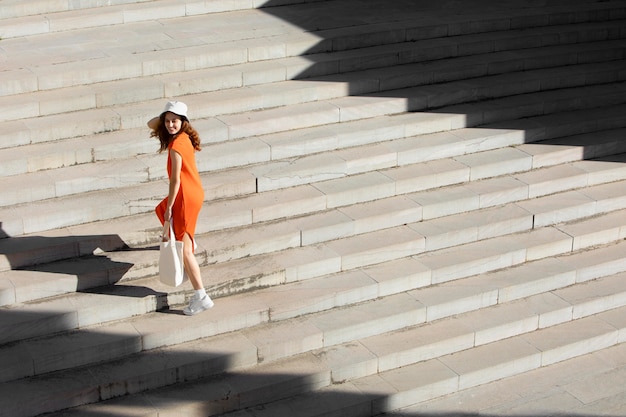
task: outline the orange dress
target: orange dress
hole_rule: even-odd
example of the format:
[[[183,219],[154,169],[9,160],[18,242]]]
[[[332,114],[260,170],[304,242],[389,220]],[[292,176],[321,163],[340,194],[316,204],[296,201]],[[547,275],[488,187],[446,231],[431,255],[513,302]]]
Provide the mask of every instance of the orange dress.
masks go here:
[[[204,192],[196,165],[195,156],[195,150],[188,135],[183,132],[169,145],[168,151],[172,149],[182,156],[182,163],[180,179],[180,187],[174,203],[172,211],[173,221],[173,227],[176,240],[182,240],[185,233],[189,234],[195,250],[195,241],[194,236],[197,222],[204,199]],[[155,209],[157,215],[162,224],[165,222],[164,214],[167,207],[168,199],[167,197],[159,203]],[[168,178],[171,178],[171,159],[168,152],[167,170],[168,174]]]

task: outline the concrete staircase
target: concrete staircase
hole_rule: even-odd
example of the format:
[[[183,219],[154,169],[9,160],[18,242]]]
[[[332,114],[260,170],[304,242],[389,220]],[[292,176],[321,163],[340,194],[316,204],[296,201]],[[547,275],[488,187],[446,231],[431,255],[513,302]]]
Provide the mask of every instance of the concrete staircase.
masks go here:
[[[0,220],[0,416],[211,416],[372,416],[401,409],[588,354],[616,348],[626,337],[626,1],[494,1],[336,0],[216,1],[132,0],[64,2],[3,0],[0,15]],[[197,257],[216,308],[192,318],[180,314],[192,287],[166,288],[156,278],[160,226],[152,210],[168,191],[164,159],[144,124],[171,98],[185,101],[204,145],[197,157],[207,195],[197,232]]]

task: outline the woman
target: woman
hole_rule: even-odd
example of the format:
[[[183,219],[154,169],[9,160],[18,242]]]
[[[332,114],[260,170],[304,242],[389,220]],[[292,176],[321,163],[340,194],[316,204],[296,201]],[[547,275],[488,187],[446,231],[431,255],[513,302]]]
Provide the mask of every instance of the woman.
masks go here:
[[[152,131],[150,137],[157,137],[161,143],[159,152],[168,151],[168,157],[167,168],[169,180],[169,194],[155,209],[157,215],[163,226],[163,241],[168,240],[169,224],[171,220],[176,240],[184,242],[183,249],[184,269],[195,291],[189,305],[182,311],[187,315],[193,315],[213,307],[214,303],[205,291],[198,263],[194,255],[195,245],[194,235],[197,221],[204,198],[204,193],[195,160],[195,151],[200,151],[200,139],[198,133],[191,125],[187,117],[187,107],[184,103],[177,101],[169,101],[161,115],[150,120],[148,125]]]

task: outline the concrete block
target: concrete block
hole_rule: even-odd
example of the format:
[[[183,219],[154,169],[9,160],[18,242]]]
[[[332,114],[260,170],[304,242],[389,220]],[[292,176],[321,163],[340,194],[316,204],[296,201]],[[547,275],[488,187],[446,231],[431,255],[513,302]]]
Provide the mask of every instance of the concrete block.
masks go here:
[[[253,223],[279,219],[280,218],[312,213],[326,209],[329,205],[327,204],[328,196],[318,189],[318,187],[306,186],[302,186],[292,189],[271,191],[252,196],[256,204],[252,211],[252,217]],[[243,204],[248,203],[244,201]]]
[[[394,181],[385,174],[377,172],[370,172],[344,178],[326,181],[314,184],[313,187],[323,194],[326,198],[326,204],[327,208],[334,208],[377,199],[390,197],[395,195],[396,189]]]
[[[230,139],[235,139],[252,136],[266,134],[279,131],[284,131],[340,122],[339,121],[339,109],[327,103],[307,103],[291,107],[287,110],[281,108],[261,111],[253,114],[240,114],[219,116],[219,120],[229,126]]]
[[[617,344],[618,331],[613,327],[594,317],[589,317],[561,325],[553,328],[545,329],[522,336],[521,337],[541,352],[541,366],[545,366],[611,346]]]
[[[382,230],[363,235],[356,236],[330,242],[326,244],[329,248],[341,256],[342,271],[351,270],[351,269],[374,264],[417,254],[423,252],[425,248],[425,240],[422,235],[408,228],[402,226],[395,228]]]
[[[626,262],[623,258],[624,242],[615,242],[617,243],[606,247],[596,248],[592,251],[585,251],[577,253],[573,256],[565,256],[564,260],[576,268],[576,282],[584,282],[604,276],[612,275],[626,270]]]
[[[507,236],[468,244],[457,247],[443,249],[418,255],[416,259],[421,263],[432,270],[432,283],[441,283],[482,273],[519,264],[526,260],[526,251],[521,244]],[[450,264],[450,259],[456,259],[455,264]]]
[[[618,343],[623,343],[626,338],[626,332],[623,330],[626,328],[624,312],[624,307],[606,311],[597,315],[598,318],[604,321],[615,328],[619,330],[619,338]]]
[[[479,197],[477,194],[463,186],[455,186],[431,190],[423,191],[407,195],[408,198],[414,201],[422,207],[422,216],[425,221],[468,211],[479,209]]]
[[[403,196],[397,196],[383,199],[375,200],[339,208],[338,211],[349,217],[354,222],[354,233],[358,234],[370,232],[417,222],[422,221],[422,207],[413,201]]]
[[[571,285],[576,282],[576,268],[568,265],[566,260],[547,258],[538,261],[524,264],[504,270],[491,273],[485,276],[485,280],[498,288],[498,303],[504,303],[521,299]]]
[[[469,168],[462,164],[451,159],[443,159],[441,160],[429,161],[424,163],[404,166],[383,171],[385,175],[393,179],[396,183],[396,194],[406,194],[445,186],[464,182],[469,179]]]
[[[581,169],[574,166],[566,165],[560,165],[515,175],[515,178],[529,185],[529,197],[536,197],[555,193],[557,192],[586,186],[588,181],[588,175]]]
[[[446,317],[448,317],[483,308],[497,304],[498,300],[498,290],[489,285],[485,286],[473,285],[465,285],[461,282],[448,283],[410,291],[409,294],[413,296],[418,300],[426,307],[427,321],[429,322]]]
[[[84,330],[65,334],[59,337],[50,337],[27,342],[25,348],[33,358],[35,374],[43,374],[47,373],[119,358],[141,351],[142,346],[140,337],[131,325],[123,323],[101,328],[96,331]]]
[[[0,404],[5,412],[11,415],[34,415],[53,410],[61,410],[77,404],[95,403],[99,398],[98,388],[92,383],[94,379],[87,369],[70,375],[55,375],[38,382],[36,393],[32,389],[31,380],[25,379],[14,381],[4,389],[5,395],[0,400]],[[28,385],[31,389],[25,389]]]
[[[256,167],[252,167],[251,171],[257,178],[259,192],[318,182],[343,177],[347,175],[346,161],[336,155],[318,154],[300,158],[290,161],[283,161]]]
[[[526,260],[529,261],[541,259],[570,252],[572,247],[572,238],[557,229],[551,228],[542,228],[532,232],[512,236],[519,244],[526,248]]]
[[[196,240],[199,245],[209,248],[206,255],[208,263],[227,262],[228,260],[241,258],[266,253],[276,252],[289,248],[301,246],[300,231],[287,223],[275,223],[273,224],[262,224],[249,227],[243,230],[239,229],[224,231],[218,231],[205,235],[199,236]]]
[[[76,328],[78,324],[77,312],[71,310],[63,298],[53,303],[47,303],[44,305],[35,305],[30,308],[21,305],[11,309],[10,313],[7,312],[3,314],[2,329],[2,343],[6,343],[62,331],[70,330]]]
[[[214,156],[210,159],[203,159],[201,165],[197,168],[206,171],[215,171],[237,167],[268,162],[270,159],[270,148],[264,143],[256,139],[253,138],[214,144],[206,149]]]
[[[342,271],[342,260],[341,255],[325,245],[315,245],[282,252],[273,256],[273,261],[285,271],[285,282],[291,282],[309,279],[315,277],[336,273]]]
[[[474,333],[472,329],[459,320],[453,318],[441,319],[436,323],[404,329],[362,339],[361,343],[376,355],[379,359],[379,373],[415,364],[448,354],[472,348],[474,344]]]
[[[622,210],[613,212],[597,217],[581,220],[577,222],[567,223],[559,226],[560,229],[574,238],[574,243],[573,250],[577,250],[612,243],[621,239],[621,231],[626,221],[625,212]]]
[[[388,371],[380,376],[383,380],[394,388],[396,392],[385,393],[384,398],[373,401],[373,409],[375,414],[396,410],[420,402],[454,392],[459,389],[459,378],[456,373],[437,361],[430,361]],[[353,381],[355,385],[367,392],[367,387],[362,385],[362,381]]]
[[[56,197],[54,180],[50,178],[49,172],[38,172],[30,175],[14,176],[7,178],[3,178],[4,185],[0,194],[2,197],[2,206],[10,206],[18,204],[29,203],[40,200],[50,199]],[[32,181],[32,186],[25,187],[26,184],[30,185]]]
[[[586,150],[580,146],[561,144],[540,143],[538,144],[527,144],[519,145],[517,148],[524,152],[525,152],[532,156],[532,168],[536,169],[538,168],[556,165],[583,159]]]
[[[529,343],[523,340],[513,338],[502,341],[497,344],[490,344],[481,346],[474,349],[459,353],[445,356],[439,359],[446,366],[459,375],[459,389],[463,389],[476,386],[541,367],[541,352]]]
[[[92,83],[111,81],[113,80],[137,77],[144,75],[144,67],[148,64],[135,59],[127,59],[124,63],[120,63],[118,57],[112,58],[106,58],[94,59],[89,62],[69,62],[57,64],[53,67],[47,66],[33,69],[39,83],[39,90],[49,90]]]
[[[290,284],[288,292],[281,288],[267,289],[257,296],[266,300],[267,304],[272,306],[271,319],[277,321],[328,310],[338,307],[346,307],[353,304],[373,300],[378,297],[378,283],[363,272],[356,270],[314,278]]]
[[[89,11],[90,10],[84,10],[78,15],[67,14],[67,15],[53,16],[49,21],[49,32],[61,32],[69,30],[77,30],[83,28],[88,28],[100,26],[117,25],[124,23],[124,13],[116,10],[108,10],[100,8],[97,14]]]
[[[318,350],[313,352],[323,362],[325,367],[331,369],[331,377],[334,384],[341,383],[358,378],[376,374],[378,371],[378,360],[377,356],[361,344],[353,343],[348,343],[331,348]]]
[[[387,143],[366,145],[356,148],[351,148],[339,150],[335,154],[346,162],[346,173],[349,175],[361,173],[374,170],[380,170],[398,166],[398,161],[397,152]]]
[[[520,201],[516,204],[534,215],[534,228],[542,227],[570,221],[595,215],[597,213],[596,202],[579,191],[571,191],[547,196],[531,200]]]
[[[289,223],[301,231],[301,242],[303,246],[315,244],[345,237],[352,236],[355,232],[355,221],[341,212],[336,210],[314,214],[289,220]]]
[[[574,166],[583,170],[589,173],[588,184],[590,186],[612,182],[619,181],[626,179],[626,170],[624,167],[624,162],[626,162],[626,158],[618,156],[612,156],[607,158],[603,158],[598,160],[590,160],[580,161],[573,163]]]
[[[556,295],[571,303],[574,307],[573,318],[576,319],[593,315],[610,309],[622,307],[626,305],[626,292],[623,287],[623,283],[626,273],[599,278],[593,281],[589,281],[569,288],[564,288],[554,291]]]
[[[364,272],[378,283],[378,290],[379,296],[385,296],[427,286],[431,283],[431,270],[418,262],[412,258],[404,258],[388,262],[363,268]]]
[[[337,106],[340,111],[340,122],[359,120],[377,116],[397,114],[403,113],[411,109],[407,99],[400,97],[398,98],[390,97],[387,94],[379,96],[375,95],[363,96],[352,96],[332,99],[329,102]]]
[[[623,189],[625,182],[623,181],[618,181],[618,182],[594,186],[583,189],[581,193],[596,201],[596,213],[604,213],[616,210],[620,210],[626,207],[626,203],[624,195],[619,190]]]
[[[525,184],[511,177],[506,176],[478,181],[474,181],[464,184],[463,187],[477,194],[479,199],[479,208],[491,207],[527,199],[528,197],[528,186]]]
[[[14,285],[14,290],[15,302],[21,303],[61,295],[74,292],[79,288],[79,279],[76,274],[66,273],[61,274],[54,272],[18,270],[16,271],[11,271],[9,275]],[[101,283],[104,285],[109,284],[108,280]]]
[[[494,177],[510,173],[526,171],[530,169],[532,165],[531,158],[524,153],[514,148],[502,148],[499,149],[455,157],[454,159],[470,167],[470,181]]]
[[[487,309],[474,310],[463,317],[474,330],[475,338],[475,346],[482,346],[529,332],[536,330],[538,327],[538,315],[531,311],[527,310],[528,306],[522,306],[521,303],[504,304],[499,304]]]
[[[14,69],[9,71],[3,71],[0,75],[0,96],[7,96],[21,94],[31,92],[37,90],[37,77],[30,70],[24,69]],[[7,117],[12,113],[8,113],[6,117]]]
[[[324,312],[311,318],[311,322],[323,331],[324,337],[324,346],[330,346],[358,339],[420,323],[425,322],[425,308],[413,298],[405,294],[399,294],[374,302],[366,303],[353,306],[349,309],[341,311],[341,315],[336,311]]]
[[[321,348],[324,344],[324,336],[322,331],[314,325],[304,320],[295,319],[291,321],[274,323],[272,326],[263,326],[259,328],[249,329],[243,330],[242,334],[246,336],[257,348],[259,362],[269,362]]]

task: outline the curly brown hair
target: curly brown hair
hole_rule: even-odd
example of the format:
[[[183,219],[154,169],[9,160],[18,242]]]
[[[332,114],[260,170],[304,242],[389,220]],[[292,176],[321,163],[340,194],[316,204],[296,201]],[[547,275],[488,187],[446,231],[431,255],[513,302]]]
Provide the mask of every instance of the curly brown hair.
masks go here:
[[[158,126],[151,132],[150,137],[154,137],[158,138],[160,145],[159,153],[167,150],[170,144],[176,137],[182,133],[186,133],[188,136],[195,150],[200,151],[201,149],[199,133],[194,129],[186,118],[182,117],[181,118],[182,123],[181,128],[177,134],[172,135],[168,132],[164,122],[165,113],[160,114]]]

